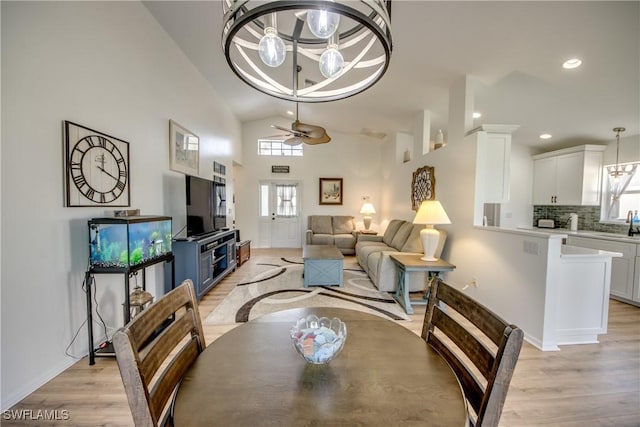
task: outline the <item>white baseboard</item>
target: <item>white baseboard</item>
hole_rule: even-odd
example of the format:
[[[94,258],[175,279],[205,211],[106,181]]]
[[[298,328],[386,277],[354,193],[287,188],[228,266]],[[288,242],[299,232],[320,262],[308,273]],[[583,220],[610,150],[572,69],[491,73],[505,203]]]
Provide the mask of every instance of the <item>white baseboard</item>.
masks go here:
[[[10,393],[6,396],[3,394],[1,404],[1,411],[7,410],[61,373],[79,361],[68,357],[63,362],[40,375],[36,378]]]

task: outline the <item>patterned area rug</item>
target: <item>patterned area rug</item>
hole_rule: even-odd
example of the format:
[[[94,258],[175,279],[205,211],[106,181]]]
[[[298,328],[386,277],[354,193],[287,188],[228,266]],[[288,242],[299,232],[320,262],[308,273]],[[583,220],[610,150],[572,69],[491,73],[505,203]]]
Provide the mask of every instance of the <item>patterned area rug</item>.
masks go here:
[[[250,280],[238,284],[204,321],[204,324],[229,324],[245,322],[266,314],[287,309],[305,307],[334,307],[354,309],[394,320],[410,320],[403,309],[393,298],[391,294],[378,291],[363,270],[355,262],[344,261],[344,286],[316,286],[303,288],[303,264],[301,258],[278,258],[268,259],[256,263],[256,273]]]

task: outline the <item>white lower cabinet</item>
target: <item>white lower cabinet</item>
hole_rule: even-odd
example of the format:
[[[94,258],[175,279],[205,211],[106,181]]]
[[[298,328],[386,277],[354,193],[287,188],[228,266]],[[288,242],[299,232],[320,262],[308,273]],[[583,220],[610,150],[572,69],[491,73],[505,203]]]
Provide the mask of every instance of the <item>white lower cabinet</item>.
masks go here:
[[[636,256],[635,261],[635,268],[634,285],[631,299],[637,304],[635,305],[640,305],[640,256]],[[640,245],[639,248],[640,251]]]
[[[640,305],[640,260],[639,245],[633,243],[617,242],[603,239],[571,236],[567,237],[567,244],[582,247],[622,253],[623,257],[617,257],[612,259],[612,266],[610,294],[613,298],[637,305]]]

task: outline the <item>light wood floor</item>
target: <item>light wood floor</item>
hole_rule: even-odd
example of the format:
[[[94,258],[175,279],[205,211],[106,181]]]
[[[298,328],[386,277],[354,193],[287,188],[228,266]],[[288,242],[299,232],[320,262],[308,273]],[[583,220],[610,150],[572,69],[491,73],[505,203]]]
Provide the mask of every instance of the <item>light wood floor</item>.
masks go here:
[[[601,337],[601,343],[592,345],[564,346],[560,352],[541,352],[525,342],[510,388],[500,425],[509,426],[640,426],[640,308],[611,300],[609,316],[609,333]],[[133,425],[117,366],[113,358],[97,358],[95,366],[89,366],[86,357],[20,402],[12,410],[29,409],[35,411],[67,410],[70,418],[66,421],[39,421],[17,422],[0,419],[0,425],[129,426]],[[300,250],[264,250],[252,249],[252,259],[224,280],[202,299],[200,309],[203,320],[235,285],[251,275],[251,266],[257,255],[270,253],[285,256],[300,255]],[[235,326],[205,326],[205,336],[208,344]],[[419,335],[425,308],[417,307],[411,322],[400,322]]]

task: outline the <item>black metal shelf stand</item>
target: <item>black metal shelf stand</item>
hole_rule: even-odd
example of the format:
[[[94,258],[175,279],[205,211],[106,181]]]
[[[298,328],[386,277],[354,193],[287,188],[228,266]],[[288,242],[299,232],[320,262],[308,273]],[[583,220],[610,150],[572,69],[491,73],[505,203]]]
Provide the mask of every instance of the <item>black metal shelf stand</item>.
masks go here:
[[[142,271],[142,289],[146,291],[145,274],[145,269],[153,265],[163,262],[171,264],[171,289],[175,288],[175,266],[173,253],[169,252],[161,256],[135,266],[126,268],[110,267],[93,267],[88,269],[85,275],[87,314],[88,344],[89,342],[89,365],[95,365],[95,357],[114,357],[115,353],[112,345],[109,341],[104,348],[94,349],[92,299],[92,281],[95,274],[124,274],[125,297],[124,306],[124,324],[126,324],[131,320],[130,309],[130,279],[133,274]]]

